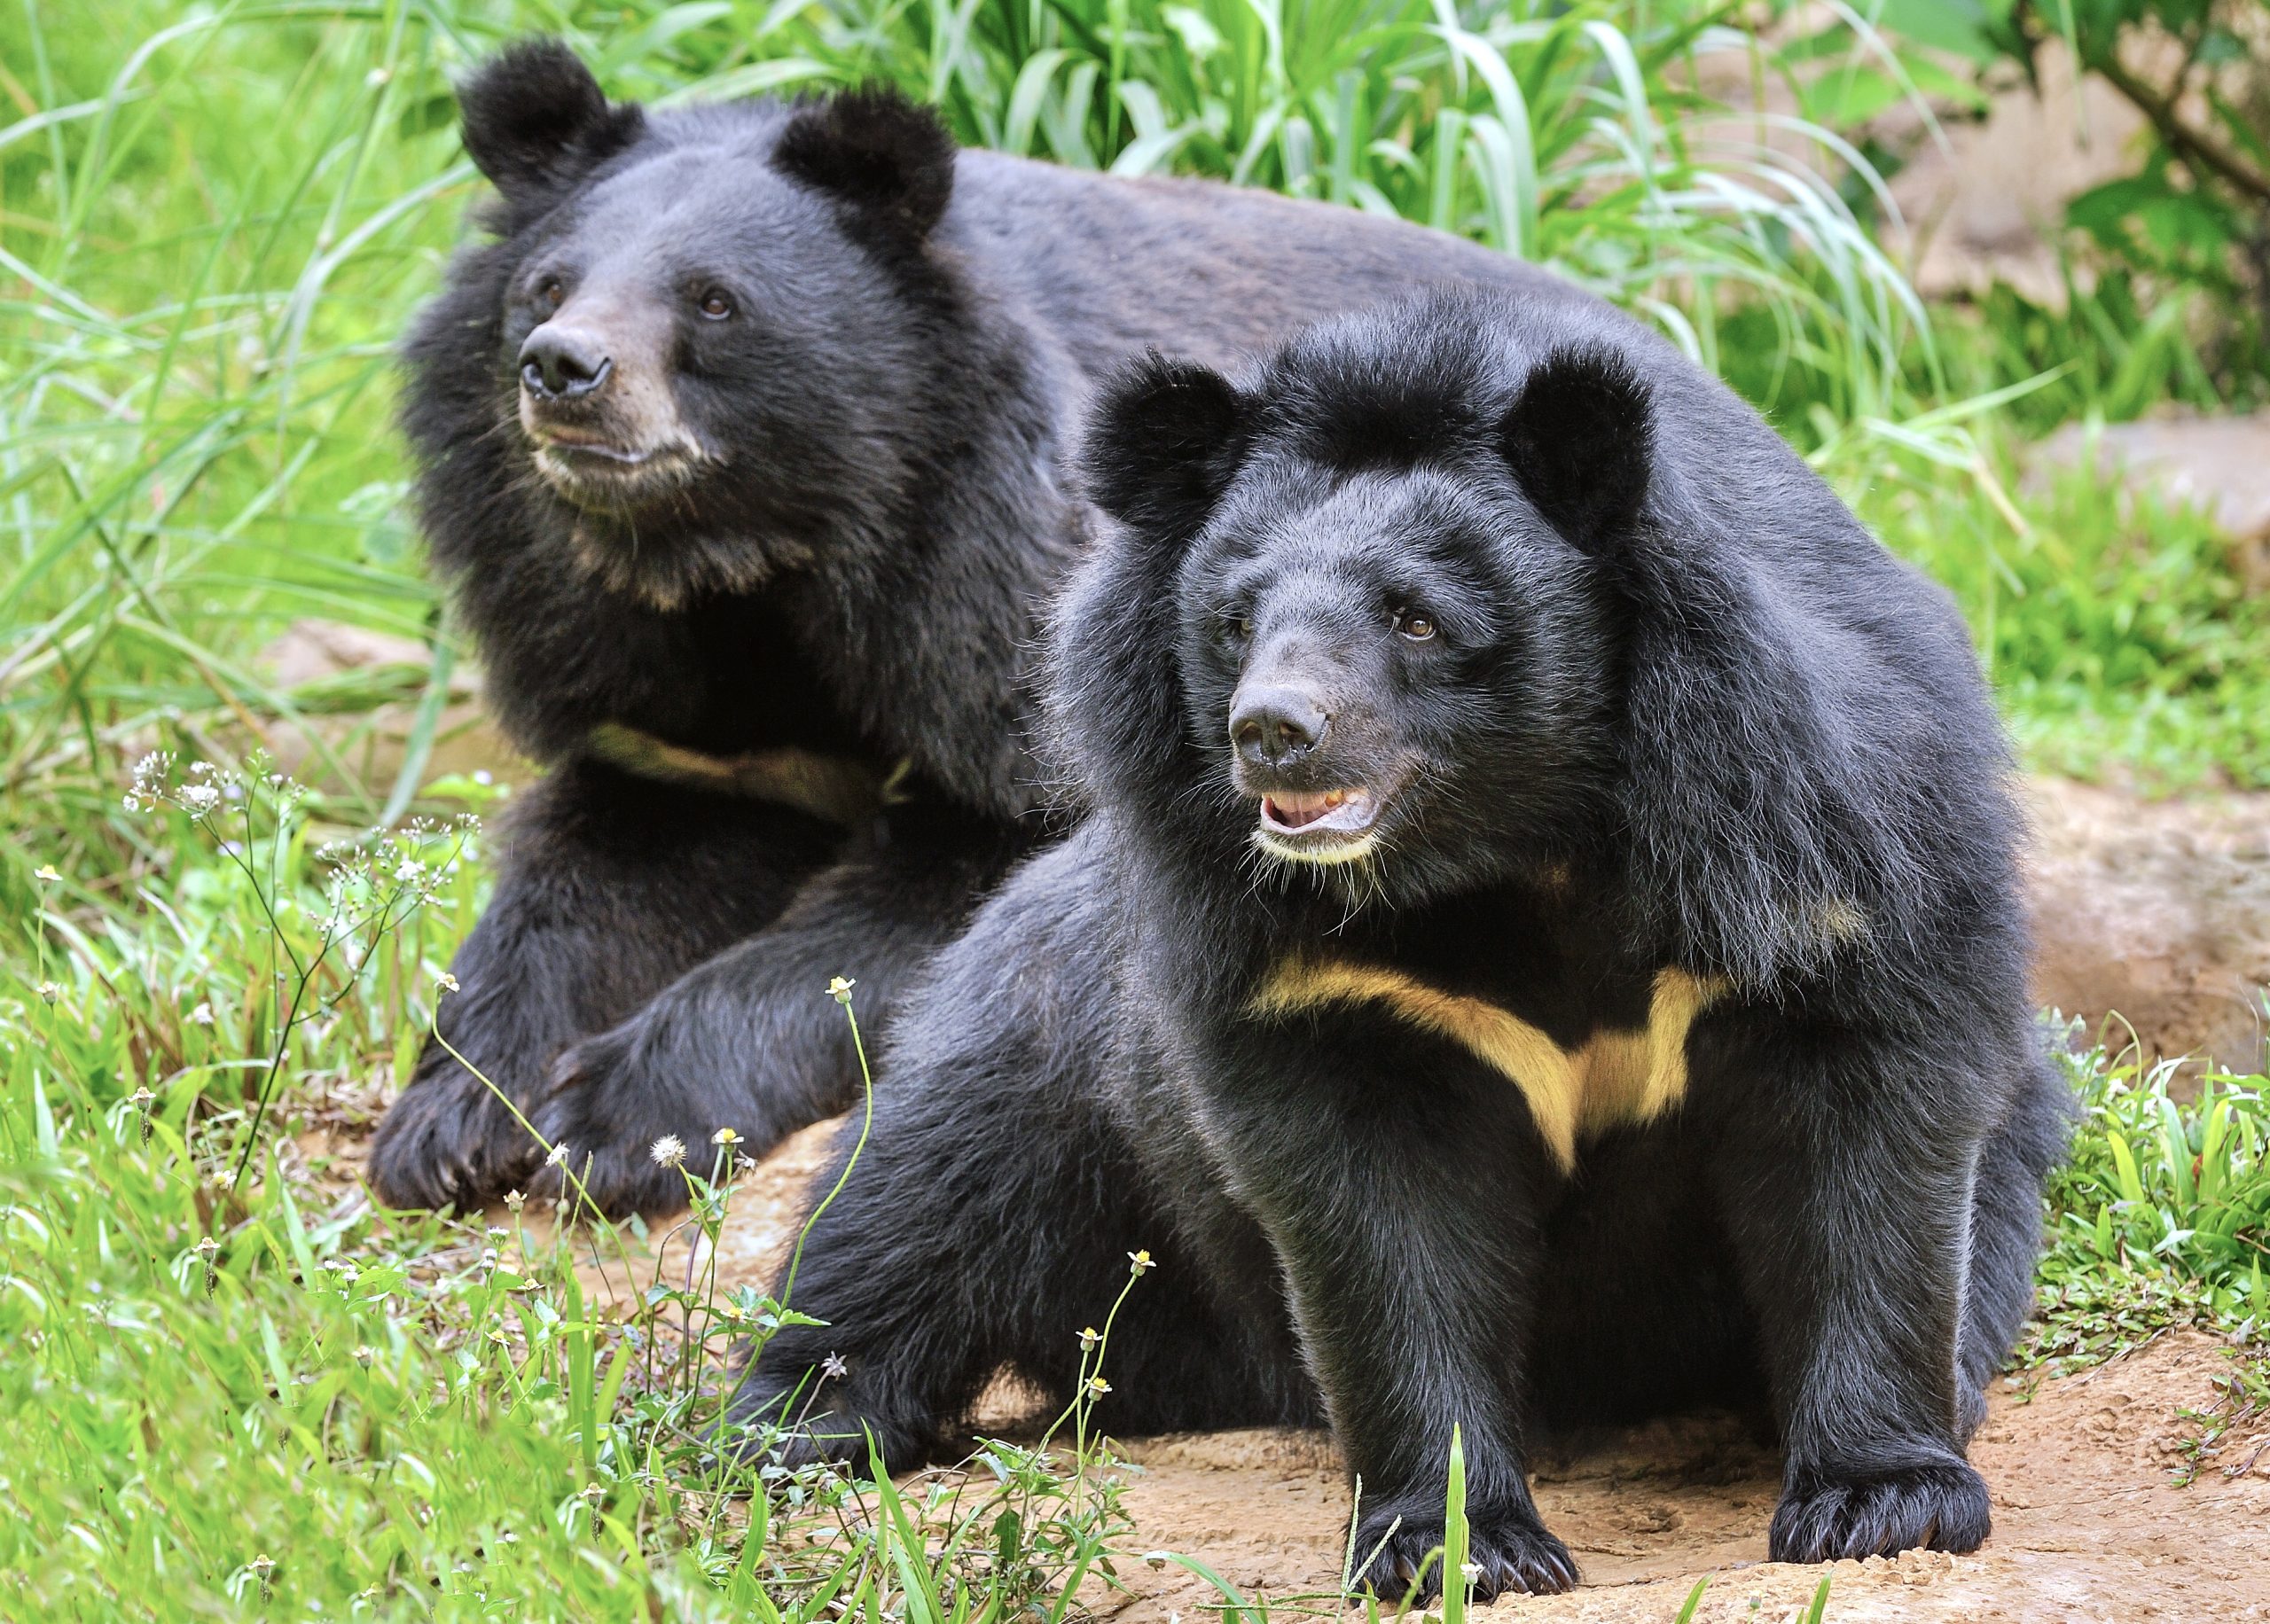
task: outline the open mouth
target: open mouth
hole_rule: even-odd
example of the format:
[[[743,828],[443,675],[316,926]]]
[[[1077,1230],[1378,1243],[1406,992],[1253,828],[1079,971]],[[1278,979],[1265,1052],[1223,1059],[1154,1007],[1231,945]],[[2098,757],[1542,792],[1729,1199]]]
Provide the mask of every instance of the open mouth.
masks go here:
[[[1311,862],[1343,862],[1360,857],[1371,849],[1383,798],[1364,785],[1311,792],[1272,791],[1261,795],[1255,839],[1265,849],[1280,856]]]

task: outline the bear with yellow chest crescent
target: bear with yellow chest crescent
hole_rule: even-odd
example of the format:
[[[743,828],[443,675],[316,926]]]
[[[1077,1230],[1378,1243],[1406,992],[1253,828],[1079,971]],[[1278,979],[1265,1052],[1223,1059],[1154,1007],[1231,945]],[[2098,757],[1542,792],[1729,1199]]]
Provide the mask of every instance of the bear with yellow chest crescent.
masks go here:
[[[1108,394],[1091,436],[1090,494],[1116,521],[1056,613],[1051,700],[1060,750],[1094,811],[1067,844],[1022,866],[937,961],[897,1024],[864,1154],[808,1237],[793,1306],[827,1323],[781,1331],[748,1377],[736,1413],[792,1423],[791,1452],[914,1458],[965,1448],[969,1406],[1005,1368],[1064,1403],[1081,1376],[1079,1327],[1101,1323],[1135,1252],[1157,1260],[1116,1320],[1098,1424],[1118,1433],[1279,1423],[1330,1425],[1364,1491],[1356,1544],[1380,1589],[1400,1592],[1443,1536],[1447,1444],[1462,1429],[1478,1591],[1565,1589],[1577,1571],[1529,1493],[1526,1455],[1542,1430],[1710,1404],[1770,1417],[1787,1454],[1771,1553],[1795,1562],[1977,1546],[1990,1530],[1988,1492],[1963,1451],[2029,1304],[2044,1180],[2070,1111],[2031,1017],[2004,746],[1963,628],[1941,593],[1890,557],[1754,413],[1633,322],[1593,309],[1448,292],[1311,329],[1239,380],[1155,360]]]

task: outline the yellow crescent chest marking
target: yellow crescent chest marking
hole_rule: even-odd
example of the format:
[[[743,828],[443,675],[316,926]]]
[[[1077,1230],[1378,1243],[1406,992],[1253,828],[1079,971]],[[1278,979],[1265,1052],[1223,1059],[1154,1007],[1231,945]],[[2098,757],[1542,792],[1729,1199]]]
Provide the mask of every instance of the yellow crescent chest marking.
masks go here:
[[[1645,1124],[1681,1101],[1687,1088],[1686,1044],[1693,1022],[1726,988],[1724,981],[1666,968],[1656,975],[1646,1029],[1598,1031],[1573,1052],[1560,1046],[1541,1029],[1488,1001],[1436,988],[1398,972],[1339,962],[1295,958],[1280,963],[1251,1001],[1248,1012],[1261,1018],[1282,1017],[1339,1003],[1379,1003],[1422,1030],[1457,1043],[1504,1075],[1522,1093],[1538,1131],[1564,1172],[1574,1168],[1577,1142],[1623,1123]]]

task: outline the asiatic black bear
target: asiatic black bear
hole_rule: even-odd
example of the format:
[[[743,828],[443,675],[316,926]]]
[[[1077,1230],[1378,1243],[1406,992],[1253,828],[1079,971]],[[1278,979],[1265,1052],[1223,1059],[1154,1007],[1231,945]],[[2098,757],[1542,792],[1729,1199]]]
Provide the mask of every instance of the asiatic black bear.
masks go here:
[[[1989,1530],[1988,1492],[1963,1450],[2029,1305],[2044,1180],[2069,1111],[2033,1024],[2004,743],[1965,629],[1943,593],[1891,557],[1753,411],[1633,321],[1595,308],[1463,293],[1319,324],[1235,384],[1202,364],[1152,361],[1105,399],[1090,460],[1094,496],[1121,526],[1076,576],[1053,636],[1057,735],[1092,814],[1066,843],[1025,863],[937,959],[896,1024],[865,1157],[805,1244],[793,1307],[826,1323],[781,1331],[747,1379],[738,1413],[809,1415],[795,1447],[907,1464],[951,1442],[986,1382],[1004,1368],[1067,1401],[1084,1324],[1099,1323],[1138,1248],[1158,1260],[1118,1317],[1097,1424],[1118,1432],[1328,1421],[1364,1488],[1358,1550],[1388,1541],[1374,1575],[1387,1589],[1443,1538],[1446,1446],[1462,1427],[1478,1590],[1566,1589],[1577,1570],[1526,1487],[1525,1451],[1537,1429],[1713,1403],[1770,1409],[1788,1449],[1772,1555],[1797,1562],[1977,1545]]]

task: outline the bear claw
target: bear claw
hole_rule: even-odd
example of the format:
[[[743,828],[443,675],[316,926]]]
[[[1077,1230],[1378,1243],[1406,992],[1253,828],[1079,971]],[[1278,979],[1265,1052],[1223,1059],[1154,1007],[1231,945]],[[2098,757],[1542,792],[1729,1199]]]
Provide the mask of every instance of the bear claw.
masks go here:
[[[1976,1550],[1991,1531],[1991,1507],[1983,1478],[1966,1461],[1952,1457],[1886,1472],[1832,1476],[1817,1469],[1792,1471],[1773,1521],[1769,1553],[1774,1561],[1809,1564],[1877,1555],[1889,1557],[1917,1547],[1963,1554]]]
[[[1527,1513],[1469,1511],[1468,1563],[1473,1571],[1473,1596],[1479,1602],[1513,1594],[1548,1595],[1569,1591],[1579,1583],[1579,1570],[1564,1544]],[[1428,1556],[1444,1542],[1442,1519],[1406,1515],[1390,1535],[1387,1531],[1396,1521],[1392,1510],[1366,1516],[1356,1539],[1359,1553],[1380,1548],[1369,1565],[1367,1581],[1375,1591],[1399,1598],[1420,1581],[1414,1604],[1426,1605],[1439,1598],[1444,1586],[1441,1560],[1428,1565]]]

